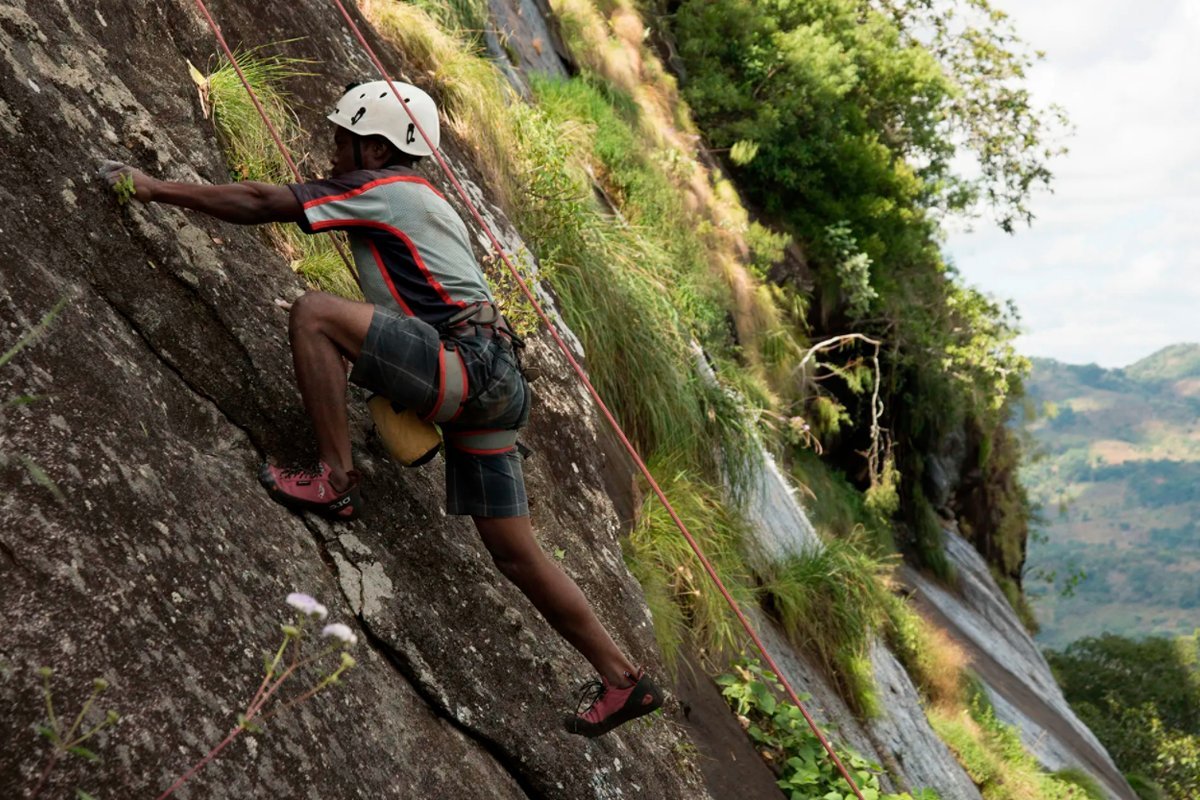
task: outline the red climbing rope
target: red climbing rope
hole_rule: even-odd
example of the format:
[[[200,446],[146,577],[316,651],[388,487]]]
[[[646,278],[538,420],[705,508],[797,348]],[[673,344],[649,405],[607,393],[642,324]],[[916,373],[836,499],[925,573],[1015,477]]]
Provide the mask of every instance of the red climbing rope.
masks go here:
[[[762,655],[770,668],[779,678],[791,700],[798,708],[859,800],[864,799],[855,782],[769,653],[734,599],[726,588],[702,550],[661,489],[613,415],[509,258],[498,239],[472,202],[443,158],[404,101],[384,66],[340,0],[332,0],[382,76],[409,115],[410,119],[432,152],[438,163],[479,226],[484,232],[558,345],[562,352],[613,429],[684,537]]]
[[[245,76],[235,56],[203,0],[195,0],[219,44],[248,94],[255,108],[260,115],[276,145],[290,170],[298,182],[303,182],[304,180],[275,126],[266,113],[255,92]],[[356,269],[336,238],[330,233],[330,238],[336,250],[352,276],[359,282]]]
[[[629,440],[544,310],[509,258],[503,247],[415,116],[411,113],[384,66],[340,0],[332,0],[351,30],[410,117],[411,122],[429,147],[435,159],[480,228],[485,234],[575,372],[686,540],[774,674],[778,677],[791,701],[795,704],[858,800],[865,800],[857,785],[825,736],[767,650],[765,646],[670,502]],[[223,49],[240,76],[241,71],[202,0],[194,0],[207,18]],[[277,145],[285,152],[284,146],[243,76],[242,81],[254,100],[254,104],[270,128]]]

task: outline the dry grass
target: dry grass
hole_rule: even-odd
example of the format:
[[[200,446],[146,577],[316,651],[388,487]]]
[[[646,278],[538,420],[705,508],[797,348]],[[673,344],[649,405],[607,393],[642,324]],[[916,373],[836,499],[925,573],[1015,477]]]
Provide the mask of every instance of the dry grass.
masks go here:
[[[441,96],[441,109],[448,128],[476,154],[476,164],[503,207],[511,208],[512,192],[519,182],[511,150],[516,137],[509,110],[518,100],[510,86],[490,62],[474,55],[458,36],[445,32],[428,12],[416,6],[387,0],[360,0],[359,5],[363,13],[382,35],[392,41],[413,60],[429,69],[426,78],[434,83]]]
[[[675,81],[645,42],[646,27],[630,0],[615,0],[607,17],[589,0],[552,0],[552,7],[563,24],[569,47],[586,72],[590,71],[633,99],[638,108],[640,133],[660,151],[694,154],[699,141],[687,107],[681,98]],[[687,210],[695,217],[697,234],[707,243],[713,274],[723,279],[730,293],[737,334],[749,367],[760,368],[764,351],[774,346],[776,352],[799,352],[793,336],[785,325],[770,293],[764,291],[745,267],[749,251],[744,237],[750,222],[734,187],[699,164],[695,155],[685,156],[687,168],[674,171],[673,179]],[[773,381],[776,392],[783,387]]]
[[[886,633],[888,642],[928,703],[947,714],[964,706],[965,671],[969,665],[969,658],[963,649],[943,631],[918,614],[904,599],[891,595],[886,604],[889,623]]]

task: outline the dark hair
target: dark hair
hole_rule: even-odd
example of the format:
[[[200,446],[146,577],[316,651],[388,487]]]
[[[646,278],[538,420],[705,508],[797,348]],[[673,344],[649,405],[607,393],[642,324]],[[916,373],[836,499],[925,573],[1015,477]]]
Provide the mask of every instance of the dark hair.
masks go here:
[[[353,137],[357,135],[362,143],[371,142],[379,142],[387,147],[389,154],[383,166],[387,167],[396,166],[413,167],[420,161],[422,157],[405,153],[401,151],[385,136],[381,134],[373,134],[361,135],[352,133]]]

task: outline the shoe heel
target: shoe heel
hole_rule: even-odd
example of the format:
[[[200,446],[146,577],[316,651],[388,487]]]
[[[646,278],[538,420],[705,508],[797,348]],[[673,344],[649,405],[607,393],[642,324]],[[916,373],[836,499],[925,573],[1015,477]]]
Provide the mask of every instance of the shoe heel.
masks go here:
[[[351,521],[358,518],[362,507],[361,495],[359,489],[356,487],[351,489],[349,494],[350,502],[347,506],[338,512],[338,518],[347,521]]]

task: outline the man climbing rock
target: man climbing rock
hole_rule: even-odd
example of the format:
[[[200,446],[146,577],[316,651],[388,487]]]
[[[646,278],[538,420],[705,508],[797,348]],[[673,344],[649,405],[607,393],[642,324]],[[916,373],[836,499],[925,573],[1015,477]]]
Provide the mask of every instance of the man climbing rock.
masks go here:
[[[432,98],[416,87],[396,82],[404,106],[385,80],[350,86],[328,118],[335,126],[330,179],[283,186],[251,182],[209,185],[160,181],[117,162],[105,162],[101,172],[111,186],[132,181],[135,199],[183,206],[238,225],[293,221],[309,234],[332,229],[347,231],[365,302],[355,302],[322,292],[308,292],[291,307],[289,331],[297,382],[318,443],[319,460],[315,469],[261,467],[260,480],[273,499],[291,508],[312,511],[334,520],[352,520],[361,513],[360,476],[353,466],[346,405],[347,379],[343,359],[353,362],[350,381],[440,424],[445,438],[447,513],[471,516],[498,569],[526,595],[547,621],[595,667],[601,677],[586,687],[579,711],[564,720],[568,732],[595,737],[661,706],[662,693],[617,647],[574,582],[538,547],[531,525],[515,431],[527,422],[531,397],[514,349],[519,342],[500,316],[485,278],[472,253],[467,226],[443,197],[412,167],[439,142],[438,112]],[[414,119],[430,138],[430,145],[418,134]]]

